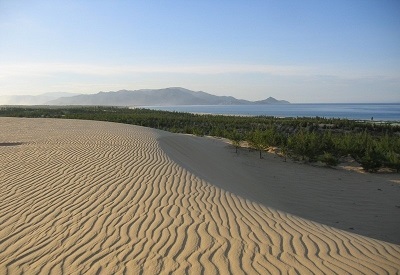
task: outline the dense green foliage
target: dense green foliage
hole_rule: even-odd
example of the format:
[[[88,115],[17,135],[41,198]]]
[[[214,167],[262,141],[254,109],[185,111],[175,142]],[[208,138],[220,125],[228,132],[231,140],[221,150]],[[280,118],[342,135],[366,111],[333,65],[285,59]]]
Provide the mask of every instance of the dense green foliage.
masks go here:
[[[97,120],[139,125],[168,131],[198,135],[207,135],[230,138],[237,149],[244,140],[253,148],[259,150],[261,158],[261,152],[271,146],[280,148],[285,157],[299,158],[308,161],[322,161],[329,165],[336,166],[340,158],[350,155],[362,165],[365,170],[373,172],[382,167],[387,167],[400,171],[400,127],[389,123],[377,123],[340,119],[330,119],[317,117],[313,118],[304,117],[290,118],[281,118],[261,116],[255,117],[244,116],[202,115],[186,113],[160,111],[144,109],[135,109],[112,107],[0,107],[0,116],[25,117],[38,117]]]

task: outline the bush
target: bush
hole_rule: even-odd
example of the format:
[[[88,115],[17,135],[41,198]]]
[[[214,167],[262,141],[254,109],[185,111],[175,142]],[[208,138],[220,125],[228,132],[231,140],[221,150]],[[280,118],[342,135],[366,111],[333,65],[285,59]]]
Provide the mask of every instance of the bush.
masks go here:
[[[307,159],[309,161],[315,161],[318,155],[322,153],[321,144],[322,144],[320,135],[314,132],[309,133],[301,130],[288,138],[288,148],[295,154],[301,156],[303,160]]]
[[[326,152],[321,156],[320,156],[319,160],[324,163],[330,166],[337,166],[339,163],[339,161],[337,157],[328,152]]]
[[[396,154],[396,153],[392,151],[393,152],[389,152],[386,157],[385,166],[386,166],[390,168],[395,169],[398,173],[400,170],[400,158],[399,154]]]
[[[366,152],[366,153],[359,161],[364,170],[368,172],[377,172],[378,170],[382,165],[383,159],[383,155],[375,150],[373,149],[371,150]]]
[[[233,145],[235,146],[236,152],[237,154],[238,152],[238,148],[240,147],[240,143],[242,139],[242,135],[237,131],[236,130],[235,128],[231,133],[227,134],[229,135],[229,139],[231,140]]]

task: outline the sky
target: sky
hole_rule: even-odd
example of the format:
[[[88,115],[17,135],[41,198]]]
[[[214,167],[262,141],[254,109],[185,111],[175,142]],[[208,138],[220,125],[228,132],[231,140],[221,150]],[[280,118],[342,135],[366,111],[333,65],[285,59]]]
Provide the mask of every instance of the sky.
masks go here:
[[[182,87],[196,91],[203,91],[217,95],[230,95],[241,99],[260,100],[270,96],[295,103],[400,102],[400,1],[380,0],[284,1],[254,0],[141,1],[69,0],[62,1],[0,0],[0,95],[36,95],[50,92],[95,93],[102,91],[149,89],[172,87]]]

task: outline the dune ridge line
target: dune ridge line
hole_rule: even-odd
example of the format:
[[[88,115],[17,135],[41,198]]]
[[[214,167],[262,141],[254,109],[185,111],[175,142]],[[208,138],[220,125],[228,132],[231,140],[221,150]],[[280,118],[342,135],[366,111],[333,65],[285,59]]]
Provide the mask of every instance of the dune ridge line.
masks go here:
[[[50,273],[67,274],[163,274],[171,272],[178,274],[308,274],[316,273],[363,274],[394,274],[400,271],[400,246],[342,230],[272,208],[248,197],[240,196],[242,186],[236,186],[230,191],[221,187],[236,183],[229,179],[217,187],[214,182],[221,180],[220,174],[231,171],[213,171],[206,162],[200,170],[198,161],[189,162],[192,154],[201,154],[201,152],[180,150],[182,136],[144,127],[105,122],[47,119],[1,118],[0,142],[20,142],[19,146],[0,146],[0,274],[46,274]]]

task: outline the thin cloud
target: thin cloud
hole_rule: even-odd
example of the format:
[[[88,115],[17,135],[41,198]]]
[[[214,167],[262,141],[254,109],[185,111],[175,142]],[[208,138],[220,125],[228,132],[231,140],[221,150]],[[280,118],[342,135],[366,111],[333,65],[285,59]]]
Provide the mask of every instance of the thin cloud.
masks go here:
[[[49,76],[60,73],[66,73],[82,75],[89,75],[108,76],[129,74],[152,73],[164,73],[187,74],[213,74],[236,73],[260,73],[276,75],[302,75],[310,73],[310,69],[306,67],[296,66],[253,65],[241,64],[193,65],[195,66],[177,65],[162,65],[150,66],[146,65],[130,66],[112,66],[81,64],[54,63],[27,63],[23,64],[16,64],[0,65],[0,78],[16,76]]]

